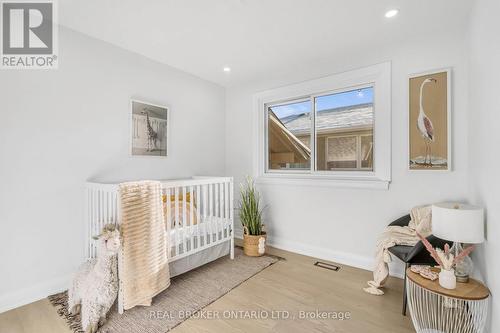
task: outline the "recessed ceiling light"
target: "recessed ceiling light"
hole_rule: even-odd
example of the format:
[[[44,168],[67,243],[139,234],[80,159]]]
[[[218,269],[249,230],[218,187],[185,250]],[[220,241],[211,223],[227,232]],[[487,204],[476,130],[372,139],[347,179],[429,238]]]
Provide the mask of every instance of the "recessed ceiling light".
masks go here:
[[[390,9],[392,10],[388,10],[385,14],[386,19],[387,18],[391,18],[396,16],[399,12],[399,10],[397,9]]]
[[[231,70],[231,68],[229,67],[224,67],[223,70],[225,72],[230,72]]]

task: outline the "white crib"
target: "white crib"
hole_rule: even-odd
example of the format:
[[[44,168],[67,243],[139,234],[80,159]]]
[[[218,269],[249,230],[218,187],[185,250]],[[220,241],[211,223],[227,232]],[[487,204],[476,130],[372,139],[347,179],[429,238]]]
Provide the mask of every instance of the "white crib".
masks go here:
[[[169,245],[168,250],[168,257],[171,276],[175,276],[205,264],[229,253],[231,260],[234,256],[233,179],[229,177],[194,177],[190,179],[161,181],[162,195],[165,205],[166,239]],[[108,223],[120,224],[118,184],[87,182],[86,187],[86,201],[85,218],[87,226],[86,245],[85,249],[87,258],[95,258],[97,249],[92,236],[99,234],[103,226]],[[123,314],[121,283],[118,298],[118,312]]]

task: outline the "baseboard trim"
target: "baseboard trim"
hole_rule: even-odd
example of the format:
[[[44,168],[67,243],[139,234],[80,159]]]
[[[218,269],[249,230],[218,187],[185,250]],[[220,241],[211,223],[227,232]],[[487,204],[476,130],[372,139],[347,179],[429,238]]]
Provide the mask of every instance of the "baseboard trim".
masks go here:
[[[368,257],[341,251],[336,251],[324,248],[313,246],[299,242],[291,241],[276,237],[268,236],[267,241],[268,245],[279,249],[312,257],[333,262],[340,264],[371,271],[373,270],[374,262],[373,257]],[[390,264],[390,276],[400,278],[404,278],[404,265],[398,262],[394,262]],[[235,238],[242,239],[241,233],[235,233]]]
[[[68,275],[59,277],[18,290],[10,292],[0,296],[0,313],[40,300],[52,294],[60,292],[68,288],[71,277],[72,276]]]
[[[268,236],[268,244],[274,247],[292,252],[334,262],[367,270],[371,270],[373,267],[373,259],[371,258],[345,252],[331,250],[302,243],[289,241],[281,238],[273,237]]]
[[[329,261],[371,271],[373,267],[373,258],[340,251],[335,251],[298,242],[291,241],[276,237],[268,237],[268,244],[273,247],[280,249]],[[50,295],[67,289],[71,280],[71,275],[59,277],[15,291],[0,296],[0,313],[40,300]],[[399,278],[403,278],[404,274],[404,266],[398,263],[394,263],[390,265],[390,275]],[[235,227],[235,238],[242,239],[242,232]]]

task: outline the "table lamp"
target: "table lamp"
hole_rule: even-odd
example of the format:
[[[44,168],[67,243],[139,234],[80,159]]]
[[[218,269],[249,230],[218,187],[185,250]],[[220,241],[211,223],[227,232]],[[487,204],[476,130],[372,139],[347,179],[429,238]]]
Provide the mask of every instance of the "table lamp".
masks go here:
[[[445,240],[454,241],[451,251],[456,257],[463,249],[461,243],[472,244],[478,244],[484,242],[484,210],[480,207],[459,203],[441,203],[432,205],[432,232],[435,236]],[[464,259],[457,263],[455,269],[455,274],[458,282],[468,282],[469,276],[473,270],[473,263],[470,257],[466,256]]]

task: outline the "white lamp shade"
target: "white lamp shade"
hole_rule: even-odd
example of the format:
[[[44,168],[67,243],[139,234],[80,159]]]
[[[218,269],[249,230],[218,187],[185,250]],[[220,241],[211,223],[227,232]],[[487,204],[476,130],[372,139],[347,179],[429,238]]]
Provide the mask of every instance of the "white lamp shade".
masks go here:
[[[484,240],[484,213],[483,208],[471,205],[456,203],[440,203],[432,206],[432,233],[437,237],[446,240],[463,243],[474,244],[482,243]]]

